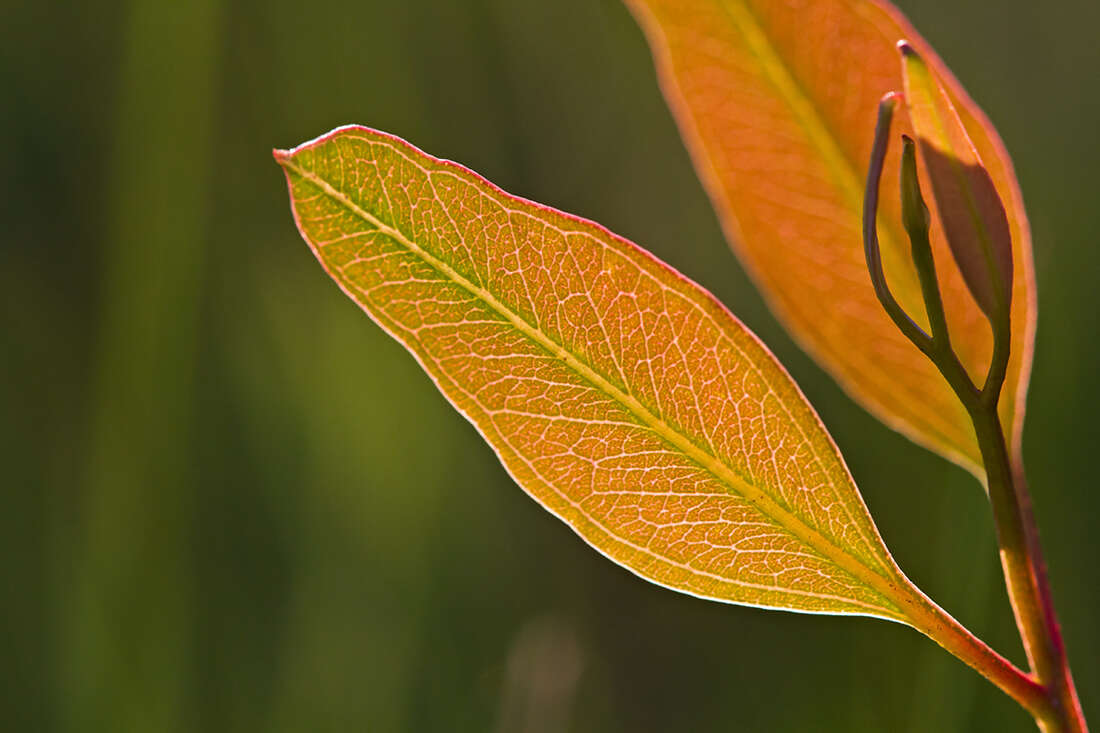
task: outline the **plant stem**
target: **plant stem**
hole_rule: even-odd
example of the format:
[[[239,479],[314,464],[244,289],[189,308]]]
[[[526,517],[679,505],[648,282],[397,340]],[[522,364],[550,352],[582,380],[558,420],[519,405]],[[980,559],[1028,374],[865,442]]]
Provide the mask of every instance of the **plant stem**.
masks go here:
[[[1008,367],[1011,339],[1010,299],[1003,298],[987,316],[994,336],[993,353],[984,384],[980,389],[974,384],[951,345],[929,238],[929,215],[920,191],[913,141],[904,137],[901,181],[903,222],[911,240],[913,261],[919,276],[931,333],[927,333],[906,314],[891,293],[882,268],[876,225],[879,187],[887,150],[891,121],[899,95],[890,92],[881,99],[871,155],[863,215],[865,255],[873,288],[881,304],[902,333],[935,364],[965,407],[973,423],[986,472],[986,483],[993,511],[1006,587],[1033,674],[1023,673],[976,638],[912,585],[908,613],[917,628],[988,678],[1028,710],[1045,733],[1087,733],[1087,727],[1071,675],[1052,598],[1022,465],[1010,458],[997,408]]]
[[[979,639],[903,577],[908,589],[905,611],[909,622],[916,629],[930,638],[948,652],[965,663],[983,676],[1012,698],[1038,720],[1051,716],[1051,702],[1046,689],[1031,675],[1018,668]]]
[[[973,421],[986,470],[988,491],[993,510],[1003,570],[1009,597],[1029,662],[1038,681],[1046,691],[1050,704],[1045,714],[1035,717],[1040,729],[1049,733],[1087,733],[1087,726],[1073,682],[1053,602],[1029,495],[1021,465],[1015,471],[1007,449],[1002,427],[995,408],[987,401],[977,401],[967,405]]]

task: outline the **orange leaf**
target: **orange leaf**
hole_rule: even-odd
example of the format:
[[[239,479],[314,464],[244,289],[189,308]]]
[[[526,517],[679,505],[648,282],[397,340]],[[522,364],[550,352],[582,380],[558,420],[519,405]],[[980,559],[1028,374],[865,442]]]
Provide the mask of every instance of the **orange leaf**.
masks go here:
[[[903,88],[895,43],[907,38],[939,78],[1006,208],[1016,275],[1012,287],[1012,355],[999,409],[1018,455],[1036,319],[1031,237],[1011,162],[993,127],[932,50],[895,8],[880,0],[805,0],[796,3],[759,0],[627,0],[650,40],[664,91],[732,245],[781,319],[801,345],[823,365],[854,398],[887,424],[981,475],[980,455],[968,416],[935,367],[895,328],[876,300],[862,255],[861,202],[878,101],[884,93]],[[993,349],[989,326],[952,259],[940,227],[933,227],[932,238],[952,340],[965,366],[980,384]],[[921,326],[927,323],[901,220],[897,178],[884,180],[879,226],[885,271],[899,302]],[[899,170],[899,146],[894,146],[886,162],[889,170]],[[913,134],[907,117],[900,114],[898,127]]]
[[[365,312],[411,351],[443,393],[490,443],[516,482],[603,554],[655,583],[698,596],[730,602],[811,612],[861,614],[906,621],[932,608],[895,567],[830,436],[791,379],[766,348],[713,297],[639,248],[590,222],[508,195],[459,165],[440,161],[391,136],[362,127],[347,127],[292,150],[275,152],[287,175],[298,228],[330,275]]]

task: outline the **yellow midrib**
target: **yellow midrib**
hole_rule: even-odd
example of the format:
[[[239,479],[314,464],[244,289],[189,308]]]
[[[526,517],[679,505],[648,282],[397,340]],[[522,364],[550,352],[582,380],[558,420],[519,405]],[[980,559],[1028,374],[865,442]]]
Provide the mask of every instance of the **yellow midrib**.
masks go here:
[[[841,149],[828,125],[822,118],[815,105],[802,89],[792,73],[776,51],[752,11],[743,0],[726,0],[722,6],[764,71],[766,76],[792,111],[795,118],[808,136],[852,209],[861,213],[864,188],[855,164]],[[901,274],[905,281],[899,298],[915,318],[924,317],[923,306],[913,301],[916,283],[908,277],[908,268],[899,266],[902,257],[898,244],[901,240],[892,223],[886,220],[879,222],[886,225],[880,235],[881,244],[887,258],[894,261],[892,272]]]
[[[584,362],[513,311],[490,292],[471,282],[449,264],[425,250],[399,230],[386,224],[360,206],[315,173],[302,167],[288,157],[281,159],[280,163],[304,178],[380,232],[400,243],[450,280],[477,297],[527,337],[567,364],[583,378],[596,386],[611,398],[622,405],[641,422],[748,501],[763,515],[770,518],[832,563],[875,591],[904,615],[903,609],[910,605],[903,576],[888,578],[869,567],[783,507],[759,488],[745,481],[738,473],[654,414],[634,397],[624,392]]]

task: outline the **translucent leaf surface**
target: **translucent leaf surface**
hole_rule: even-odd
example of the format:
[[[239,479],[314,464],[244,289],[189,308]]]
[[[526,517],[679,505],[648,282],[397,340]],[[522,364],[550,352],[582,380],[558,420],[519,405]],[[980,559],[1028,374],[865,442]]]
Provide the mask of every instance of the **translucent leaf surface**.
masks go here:
[[[878,101],[884,93],[903,89],[896,42],[907,38],[941,81],[1006,208],[1015,259],[1012,306],[1013,352],[999,411],[1018,451],[1034,336],[1035,302],[1030,233],[1011,163],[993,127],[928,45],[890,4],[875,0],[628,0],[651,43],[663,89],[732,245],[790,332],[856,399],[887,424],[980,474],[980,456],[967,415],[933,365],[896,330],[875,299],[863,259],[861,239],[861,202]],[[979,381],[984,375],[993,346],[989,326],[952,259],[940,227],[933,226],[932,236],[952,339],[966,367]],[[919,324],[926,325],[918,280],[907,255],[908,243],[901,225],[897,176],[884,179],[879,226],[886,275],[900,302]],[[898,171],[900,145],[893,145],[886,170]],[[906,115],[898,115],[897,131],[914,134]]]
[[[519,485],[602,553],[654,583],[698,596],[729,602],[810,612],[863,614],[905,621],[904,604],[926,604],[895,567],[833,442],[795,384],[766,348],[713,297],[634,245],[593,223],[508,195],[463,167],[431,157],[389,134],[348,126],[293,150],[275,152],[287,175],[296,222],[325,269],[360,307],[413,354],[441,391],[485,437]]]
[[[905,42],[898,45],[902,58],[906,108],[913,125],[932,187],[944,232],[963,277],[979,305],[988,314],[994,317],[1010,292],[1013,275],[1011,235],[1003,204],[982,161],[944,89],[920,56]]]

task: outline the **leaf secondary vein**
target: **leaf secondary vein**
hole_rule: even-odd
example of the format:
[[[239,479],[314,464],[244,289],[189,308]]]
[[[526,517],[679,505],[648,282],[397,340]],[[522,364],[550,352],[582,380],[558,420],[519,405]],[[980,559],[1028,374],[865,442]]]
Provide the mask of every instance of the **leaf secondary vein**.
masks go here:
[[[450,280],[481,300],[527,337],[561,360],[586,380],[622,405],[642,423],[697,464],[716,477],[756,508],[762,515],[767,516],[829,561],[879,594],[888,605],[897,609],[896,619],[910,622],[902,609],[912,604],[907,591],[908,582],[887,563],[889,575],[879,572],[845,550],[781,505],[761,489],[744,480],[737,472],[653,413],[633,396],[625,392],[576,356],[514,312],[491,292],[471,282],[448,263],[428,252],[401,231],[385,223],[364,209],[313,171],[305,168],[288,156],[280,158],[280,163],[309,182],[381,233],[400,243]]]

